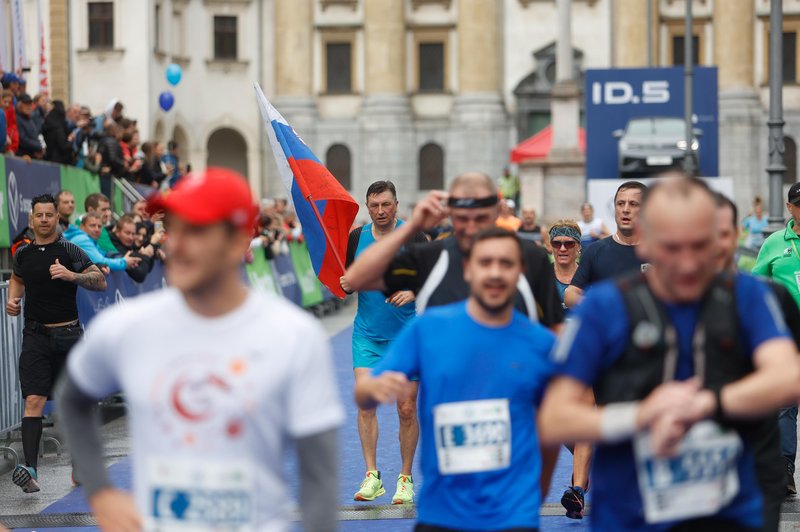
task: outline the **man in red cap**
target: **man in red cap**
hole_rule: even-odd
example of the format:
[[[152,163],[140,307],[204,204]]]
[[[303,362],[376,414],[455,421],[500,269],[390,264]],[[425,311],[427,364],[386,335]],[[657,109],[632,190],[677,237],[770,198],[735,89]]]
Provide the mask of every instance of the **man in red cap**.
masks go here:
[[[283,473],[284,443],[289,435],[297,444],[301,482],[301,508],[306,529],[320,531],[336,530],[337,488],[337,429],[343,418],[326,334],[313,318],[286,301],[248,290],[242,280],[241,265],[248,248],[257,211],[245,180],[233,171],[213,169],[187,175],[171,192],[151,198],[147,205],[150,212],[165,211],[168,235],[166,273],[170,288],[131,300],[99,315],[89,329],[86,340],[74,348],[58,393],[65,429],[78,474],[101,530],[286,530],[289,522],[287,483]],[[129,405],[132,444],[134,498],[111,486],[104,468],[100,438],[90,413],[97,400],[121,390]],[[148,334],[131,343],[118,341],[130,330],[147,330]]]

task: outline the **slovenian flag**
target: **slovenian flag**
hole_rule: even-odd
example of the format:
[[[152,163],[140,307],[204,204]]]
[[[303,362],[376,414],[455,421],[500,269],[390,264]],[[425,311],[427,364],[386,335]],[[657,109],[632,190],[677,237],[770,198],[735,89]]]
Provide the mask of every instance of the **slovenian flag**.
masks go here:
[[[320,281],[335,295],[343,299],[346,295],[339,284],[345,269],[343,259],[346,255],[349,231],[359,210],[358,204],[313,153],[300,137],[265,97],[259,85],[255,82],[255,91],[280,176],[291,197],[306,240],[312,265]]]

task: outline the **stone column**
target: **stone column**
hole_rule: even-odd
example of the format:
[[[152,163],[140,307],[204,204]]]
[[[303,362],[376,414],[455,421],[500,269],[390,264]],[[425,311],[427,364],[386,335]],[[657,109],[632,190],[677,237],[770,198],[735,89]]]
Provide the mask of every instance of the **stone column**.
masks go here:
[[[500,18],[502,10],[499,0],[460,0],[457,4],[457,50],[458,84],[453,113],[455,122],[454,141],[448,157],[447,166],[457,173],[468,171],[481,171],[497,178],[508,161],[508,154],[511,124],[503,104],[501,72],[501,39]]]
[[[67,105],[70,99],[69,80],[69,64],[70,60],[69,53],[70,48],[69,43],[68,16],[68,0],[50,0],[49,4],[50,12],[50,47],[49,52],[50,56],[49,67],[51,98],[63,100]]]
[[[765,118],[755,85],[754,73],[755,0],[727,0],[722,7],[715,5],[713,16],[714,48],[715,63],[718,67],[720,127],[720,175],[733,177],[737,204],[742,209],[749,208],[753,196],[757,194],[764,196],[767,190],[767,180],[765,176],[761,151],[766,134],[763,125]],[[702,158],[702,138],[700,138],[700,155]]]
[[[614,54],[613,63],[615,67],[643,67],[647,65],[647,6],[646,2],[651,0],[614,0],[614,8],[613,12],[614,18]],[[658,28],[654,23],[654,35],[658,35]],[[654,64],[658,64],[657,56],[654,52]],[[653,5],[654,11],[658,8]]]
[[[556,82],[551,95],[551,109],[553,129],[553,142],[550,157],[562,158],[566,157],[577,158],[581,157],[578,145],[579,107],[579,93],[574,79],[573,58],[571,31],[571,0],[557,0],[558,20],[558,30],[556,52]]]
[[[362,197],[371,182],[381,179],[390,179],[395,183],[401,205],[408,206],[414,202],[417,185],[416,165],[409,162],[416,161],[411,108],[406,89],[406,45],[405,2],[394,0],[367,0],[362,2],[364,9],[364,81],[365,95],[362,112],[359,118],[362,135],[360,162],[354,165],[353,180],[353,192],[358,199]]]

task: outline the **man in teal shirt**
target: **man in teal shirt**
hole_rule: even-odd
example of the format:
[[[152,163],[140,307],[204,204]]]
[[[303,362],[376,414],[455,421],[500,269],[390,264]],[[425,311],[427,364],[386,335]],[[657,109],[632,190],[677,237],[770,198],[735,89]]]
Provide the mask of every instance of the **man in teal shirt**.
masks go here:
[[[381,361],[390,343],[400,331],[415,316],[414,291],[401,290],[391,294],[384,294],[379,291],[358,292],[358,309],[354,324],[352,346],[353,364],[356,383],[370,375],[371,369]],[[368,188],[366,196],[366,206],[372,222],[351,232],[349,237],[346,264],[348,268],[355,258],[369,246],[404,223],[396,217],[398,204],[395,185],[390,181],[377,181]],[[395,494],[392,499],[392,504],[408,504],[413,502],[414,491],[411,470],[419,434],[416,401],[416,392],[410,398],[397,403],[400,425],[399,430],[402,465]],[[375,409],[358,409],[358,429],[367,470],[364,480],[353,498],[358,501],[371,501],[386,493],[377,464],[378,423]],[[353,292],[342,276],[342,287],[348,294]],[[425,236],[421,233],[415,236],[415,241],[426,242]]]
[[[765,240],[760,250],[752,274],[767,277],[787,288],[800,307],[800,183],[794,183],[789,190],[787,200],[787,209],[791,217],[785,229],[774,233]],[[782,409],[779,414],[779,423],[781,439],[781,452],[786,461],[787,475],[787,495],[796,495],[796,490],[794,478],[797,443],[797,405],[793,405],[788,408]]]

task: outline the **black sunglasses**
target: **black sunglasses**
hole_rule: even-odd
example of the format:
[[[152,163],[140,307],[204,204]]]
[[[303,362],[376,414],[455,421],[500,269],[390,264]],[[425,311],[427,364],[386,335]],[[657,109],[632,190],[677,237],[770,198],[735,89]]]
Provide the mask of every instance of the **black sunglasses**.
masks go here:
[[[554,241],[552,242],[552,246],[557,249],[559,249],[562,247],[569,250],[574,248],[577,244],[577,242],[573,240],[568,240],[570,241]]]

